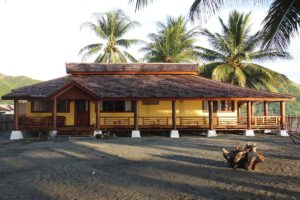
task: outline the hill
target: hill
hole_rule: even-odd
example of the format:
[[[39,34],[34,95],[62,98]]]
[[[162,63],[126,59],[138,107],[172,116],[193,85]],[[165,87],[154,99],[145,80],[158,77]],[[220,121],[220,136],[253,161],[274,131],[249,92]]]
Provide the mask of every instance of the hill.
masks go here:
[[[1,99],[2,95],[9,93],[12,89],[14,89],[25,86],[37,83],[42,81],[32,79],[25,76],[8,76],[1,74],[0,75],[0,104],[10,104],[13,102],[11,101],[4,101]]]

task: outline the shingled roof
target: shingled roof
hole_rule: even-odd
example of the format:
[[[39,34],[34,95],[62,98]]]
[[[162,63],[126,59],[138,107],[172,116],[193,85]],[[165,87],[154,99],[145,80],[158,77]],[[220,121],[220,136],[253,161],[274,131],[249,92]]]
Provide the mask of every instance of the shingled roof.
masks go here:
[[[292,96],[275,93],[265,92],[235,86],[211,80],[194,75],[69,75],[60,78],[28,86],[14,90],[10,93],[3,96],[3,99],[18,99],[41,98],[48,98],[57,91],[69,84],[75,83],[80,85],[94,93],[100,98],[167,98],[206,98],[210,99],[219,98],[245,99],[249,98],[274,99],[281,99],[285,100],[292,99]]]

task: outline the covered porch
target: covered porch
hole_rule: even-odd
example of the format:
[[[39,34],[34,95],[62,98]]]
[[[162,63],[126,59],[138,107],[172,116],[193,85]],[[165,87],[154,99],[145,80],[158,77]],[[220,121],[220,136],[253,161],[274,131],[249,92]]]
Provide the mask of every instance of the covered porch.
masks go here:
[[[279,101],[280,109],[280,115],[269,115],[268,103],[273,101],[247,101],[231,100],[236,105],[233,112],[224,112],[217,110],[214,106],[218,100],[197,100],[200,106],[207,102],[208,109],[203,111],[200,116],[190,115],[182,115],[178,104],[182,104],[182,100],[160,100],[170,104],[165,109],[166,114],[161,116],[150,114],[147,116],[143,111],[147,105],[143,105],[143,99],[137,100],[130,100],[132,109],[125,112],[107,112],[100,108],[104,102],[124,102],[129,100],[110,100],[87,98],[70,98],[70,95],[67,95],[68,98],[56,98],[47,101],[51,103],[51,112],[35,115],[20,115],[19,108],[21,104],[18,100],[15,100],[15,120],[14,124],[15,130],[44,131],[54,131],[59,135],[78,135],[86,136],[91,135],[96,131],[130,131],[134,130],[139,131],[149,130],[153,131],[164,130],[176,130],[183,131],[187,130],[200,131],[226,131],[267,130],[285,130],[285,101]],[[263,115],[257,116],[254,111],[254,102],[259,102],[264,105]],[[66,102],[66,113],[58,112],[60,102]],[[34,99],[26,101],[28,105],[29,101],[33,110]],[[243,112],[241,109],[242,105],[247,108]],[[189,104],[189,100],[184,100],[186,104]]]

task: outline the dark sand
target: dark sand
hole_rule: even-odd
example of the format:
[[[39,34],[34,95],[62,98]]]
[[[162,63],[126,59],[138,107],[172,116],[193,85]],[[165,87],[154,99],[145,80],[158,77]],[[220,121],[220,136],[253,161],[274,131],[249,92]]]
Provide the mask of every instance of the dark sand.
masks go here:
[[[148,137],[133,139],[124,137],[111,139],[99,140],[92,138],[61,138],[40,142],[25,141],[19,142],[8,142],[7,135],[3,134],[0,137],[0,199],[90,199],[137,199],[141,200],[150,199],[300,199],[300,145],[294,145],[289,138],[266,135],[257,135],[254,139],[238,135],[220,135],[216,138],[208,138],[197,136],[188,136],[175,139],[164,137]],[[246,141],[255,141],[259,149],[265,153],[266,161],[258,166],[257,171],[247,171],[240,169],[236,170],[230,169],[222,156],[222,147],[230,149],[238,144],[245,145]]]

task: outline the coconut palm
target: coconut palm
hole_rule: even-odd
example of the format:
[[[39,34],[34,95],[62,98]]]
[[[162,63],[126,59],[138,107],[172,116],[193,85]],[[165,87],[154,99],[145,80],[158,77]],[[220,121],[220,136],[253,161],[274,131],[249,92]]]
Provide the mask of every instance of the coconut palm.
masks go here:
[[[249,23],[250,19],[250,13],[246,14],[246,15],[238,13],[237,11],[233,11],[229,17],[228,24],[225,24],[220,17],[219,20],[222,27],[222,33],[212,33],[206,29],[202,29],[202,33],[208,40],[212,49],[201,47],[199,47],[199,56],[204,60],[210,63],[203,65],[200,69],[200,75],[219,81],[230,83],[236,85],[258,89],[262,89],[276,92],[278,88],[284,88],[284,84],[289,80],[284,75],[271,70],[258,64],[263,61],[276,59],[280,58],[285,59],[289,59],[292,57],[286,52],[278,51],[275,49],[263,49],[265,50],[258,49],[262,42],[264,37],[261,32],[257,32],[254,34],[250,34],[250,27]]]
[[[252,0],[247,2],[259,3],[271,2],[268,13],[263,22],[263,31],[265,34],[264,43],[263,41],[262,46],[266,49],[270,47],[272,48],[274,47],[280,50],[288,49],[287,48],[290,43],[290,39],[297,33],[300,25],[300,0]],[[190,17],[193,21],[196,18],[204,19],[206,17],[219,11],[226,4],[234,3],[237,1],[229,0],[194,0],[194,1],[190,9]],[[154,0],[129,0],[131,3],[136,2],[136,10],[140,9],[141,7],[145,7],[149,3]]]
[[[169,63],[180,62],[191,62],[197,60],[197,52],[196,48],[194,44],[196,41],[195,36],[201,32],[198,26],[190,30],[187,29],[187,20],[181,16],[177,18],[168,17],[166,24],[159,22],[158,25],[159,29],[157,34],[153,33],[148,35],[151,41],[146,47],[141,49],[146,52],[145,59],[150,62],[165,62]]]
[[[131,21],[129,17],[125,15],[122,10],[116,10],[100,14],[99,13],[92,15],[95,19],[95,23],[91,22],[86,22],[81,25],[81,28],[86,28],[90,30],[96,34],[96,36],[104,43],[97,43],[88,45],[84,47],[80,50],[79,55],[83,55],[82,60],[86,60],[92,56],[97,56],[94,62],[99,63],[126,63],[129,59],[132,63],[137,61],[126,49],[133,45],[140,43],[142,41],[135,39],[124,39],[123,36],[131,30],[137,26],[139,26],[139,23],[135,21]],[[123,52],[119,47],[125,48]]]

